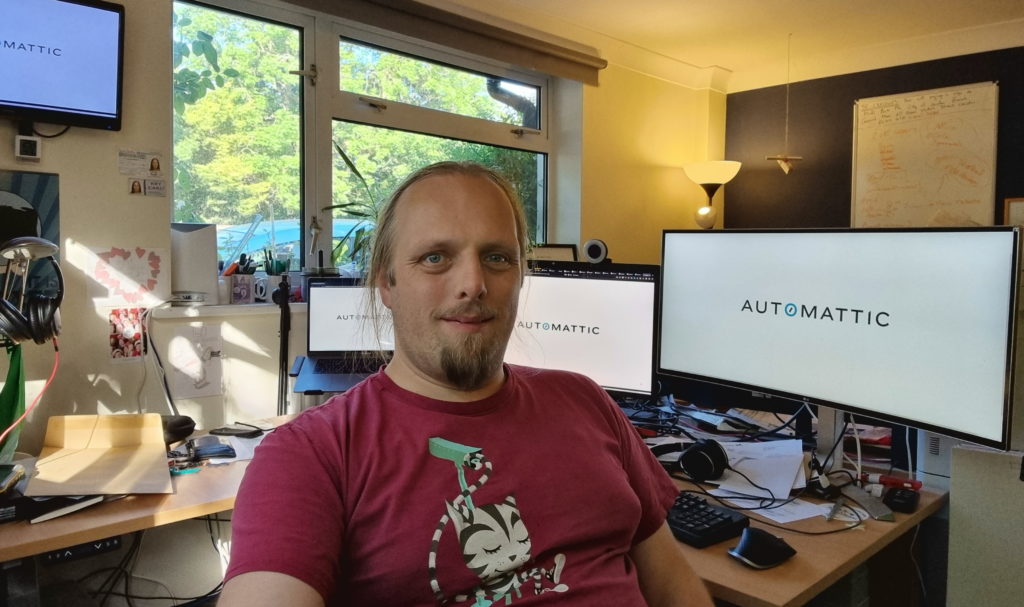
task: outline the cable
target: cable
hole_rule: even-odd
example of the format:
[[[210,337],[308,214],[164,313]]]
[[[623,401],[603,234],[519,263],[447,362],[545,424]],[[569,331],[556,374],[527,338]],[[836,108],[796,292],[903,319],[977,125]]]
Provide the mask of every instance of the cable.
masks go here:
[[[70,124],[63,129],[55,134],[49,135],[41,133],[33,126],[31,130],[34,135],[44,138],[55,138],[60,136],[66,133],[71,127]]]
[[[144,315],[144,329],[149,346],[148,351],[151,351],[154,357],[154,365],[161,379],[162,386],[166,401],[173,415],[180,415],[173,398],[171,392],[164,367],[155,343],[155,339],[152,339],[151,320],[151,313],[154,308],[149,308]],[[159,304],[155,307],[159,307],[170,302],[164,301]]]
[[[19,425],[36,406],[39,402],[42,396],[47,390],[55,376],[59,365],[59,349],[56,337],[52,339],[54,350],[54,361],[51,373],[43,387],[33,400],[30,406],[26,408],[22,415],[9,426],[0,436],[0,445],[2,445],[7,436]]]
[[[769,526],[798,534],[815,536],[820,535],[828,535],[848,531],[862,525],[866,519],[860,516],[856,509],[851,508],[849,509],[857,520],[841,528],[824,531],[809,531],[803,530],[761,519],[757,519],[757,522]],[[699,491],[689,490],[683,490],[684,492],[702,494],[711,498],[729,508],[739,511],[750,511],[760,509],[764,509],[764,507],[747,507],[737,506],[730,503],[726,504],[724,498],[717,496],[704,489],[700,483],[693,483],[698,487]],[[762,497],[748,496],[729,496],[729,501],[736,499],[758,499],[762,500],[767,499]],[[672,475],[676,478],[681,478],[680,476]],[[796,497],[787,500],[792,501]]]
[[[805,402],[802,407],[786,421],[776,428],[763,431],[753,435],[745,435],[742,440],[751,441],[765,437],[778,435],[783,429],[792,425],[796,420],[798,414],[804,409],[810,410]],[[776,417],[782,422],[781,417],[776,414]]]
[[[913,458],[911,457],[910,440],[910,426],[904,426],[905,434],[905,443],[907,458],[907,462],[908,478],[912,479],[916,478],[916,467]]]
[[[914,548],[922,525],[920,523],[915,526],[914,533],[911,540],[909,550],[909,557],[914,567],[921,588],[923,604],[928,605],[928,593],[924,578],[919,564],[915,556]]]

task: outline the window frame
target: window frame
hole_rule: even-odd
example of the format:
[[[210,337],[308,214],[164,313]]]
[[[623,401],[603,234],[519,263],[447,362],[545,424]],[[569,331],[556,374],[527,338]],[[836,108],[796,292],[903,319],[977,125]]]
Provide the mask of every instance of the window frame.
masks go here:
[[[333,122],[337,120],[395,129],[422,134],[470,141],[486,145],[517,149],[544,155],[546,159],[544,169],[538,172],[538,185],[543,203],[541,223],[535,237],[538,242],[545,241],[549,232],[551,189],[549,175],[555,150],[553,139],[550,134],[552,77],[526,71],[436,44],[410,38],[363,24],[356,24],[336,18],[327,18],[325,27],[318,31],[318,40],[328,39],[332,49],[318,49],[327,60],[317,68],[318,82],[330,91],[329,107],[317,117],[326,120],[320,132],[333,133]],[[341,89],[339,84],[340,60],[338,44],[341,39],[362,43],[415,58],[527,84],[538,87],[539,130],[436,110],[387,99],[379,99]],[[333,150],[328,144],[320,151],[326,156],[320,160],[327,172],[323,180],[330,189]],[[381,112],[368,101],[383,103],[387,109]],[[326,229],[332,224],[327,217],[319,221]]]
[[[556,105],[556,77],[531,72],[479,56],[300,7],[261,0],[183,0],[193,4],[257,19],[263,19],[298,29],[301,37],[301,62],[306,75],[295,76],[301,78],[301,194],[300,241],[303,270],[315,269],[318,264],[310,249],[310,228],[315,222],[321,226],[318,248],[328,254],[333,237],[330,213],[320,211],[320,201],[331,201],[333,192],[333,158],[332,135],[334,121],[341,120],[528,151],[545,155],[545,169],[537,175],[543,203],[541,225],[536,237],[538,242],[544,242],[552,232],[556,179],[552,178],[557,149],[552,123]],[[540,105],[539,130],[384,100],[388,110],[379,112],[365,101],[366,96],[340,90],[338,41],[342,38],[368,44],[414,57],[536,86]],[[307,74],[315,70],[315,79]]]
[[[300,249],[302,253],[300,259],[303,269],[307,266],[308,229],[311,219],[308,201],[317,200],[315,173],[311,175],[309,169],[316,166],[317,158],[316,143],[316,91],[311,79],[295,74],[301,81],[300,93],[301,97],[300,136],[299,144],[302,150],[299,170],[300,186]],[[315,60],[316,55],[315,40],[316,17],[305,11],[293,10],[252,0],[180,0],[187,3],[215,10],[237,14],[242,17],[262,20],[297,29],[300,37],[300,64],[305,71]],[[174,203],[170,210],[172,222],[176,221]]]

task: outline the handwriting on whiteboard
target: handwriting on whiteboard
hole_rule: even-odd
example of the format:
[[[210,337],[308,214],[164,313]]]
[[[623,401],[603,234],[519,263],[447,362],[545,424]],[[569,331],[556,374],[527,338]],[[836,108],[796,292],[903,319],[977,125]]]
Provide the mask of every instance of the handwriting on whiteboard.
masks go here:
[[[855,125],[853,225],[859,227],[992,225],[994,217],[994,185],[997,87],[994,82],[945,89],[859,100],[855,112]]]

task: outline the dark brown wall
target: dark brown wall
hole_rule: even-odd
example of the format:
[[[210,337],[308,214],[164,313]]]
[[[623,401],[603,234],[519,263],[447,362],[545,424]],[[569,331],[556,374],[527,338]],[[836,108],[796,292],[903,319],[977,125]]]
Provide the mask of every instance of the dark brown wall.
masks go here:
[[[849,226],[853,143],[853,106],[857,99],[988,81],[999,82],[996,182],[996,217],[1002,219],[1004,197],[1024,197],[1024,48],[1013,48],[790,84],[789,154],[805,157],[786,176],[774,161],[765,160],[765,156],[783,153],[786,87],[782,85],[727,95],[726,158],[744,162],[739,175],[725,187],[726,200],[724,220],[726,228],[781,227],[842,227]]]

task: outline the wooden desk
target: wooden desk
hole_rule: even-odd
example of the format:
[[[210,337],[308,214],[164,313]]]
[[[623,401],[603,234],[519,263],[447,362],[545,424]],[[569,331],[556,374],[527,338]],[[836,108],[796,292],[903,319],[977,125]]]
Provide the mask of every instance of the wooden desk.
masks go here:
[[[727,554],[727,549],[735,545],[737,540],[729,540],[700,550],[682,544],[688,559],[698,575],[703,579],[714,597],[744,607],[796,607],[804,604],[838,581],[943,506],[947,498],[946,493],[921,492],[920,504],[913,514],[896,514],[896,522],[868,520],[860,528],[829,535],[804,535],[761,524],[756,514],[751,514],[751,525],[762,527],[787,541],[797,552],[791,559],[772,569],[756,570],[745,566]],[[792,527],[807,531],[824,531],[841,527],[842,523],[835,521],[829,522],[820,517],[790,523]]]
[[[175,494],[147,494],[131,495],[115,501],[99,504],[43,523],[31,524],[27,521],[0,523],[0,563],[57,549],[232,509],[235,501],[235,497],[248,461],[240,461],[231,464],[203,467],[200,472],[172,477]]]
[[[131,495],[111,502],[98,504],[64,516],[37,524],[21,521],[0,524],[0,563],[53,550],[229,510],[234,507],[236,494],[249,461],[244,460],[228,464],[203,467],[200,472],[172,477],[174,494],[145,494]],[[296,415],[285,415],[262,420],[266,425],[279,426]]]

